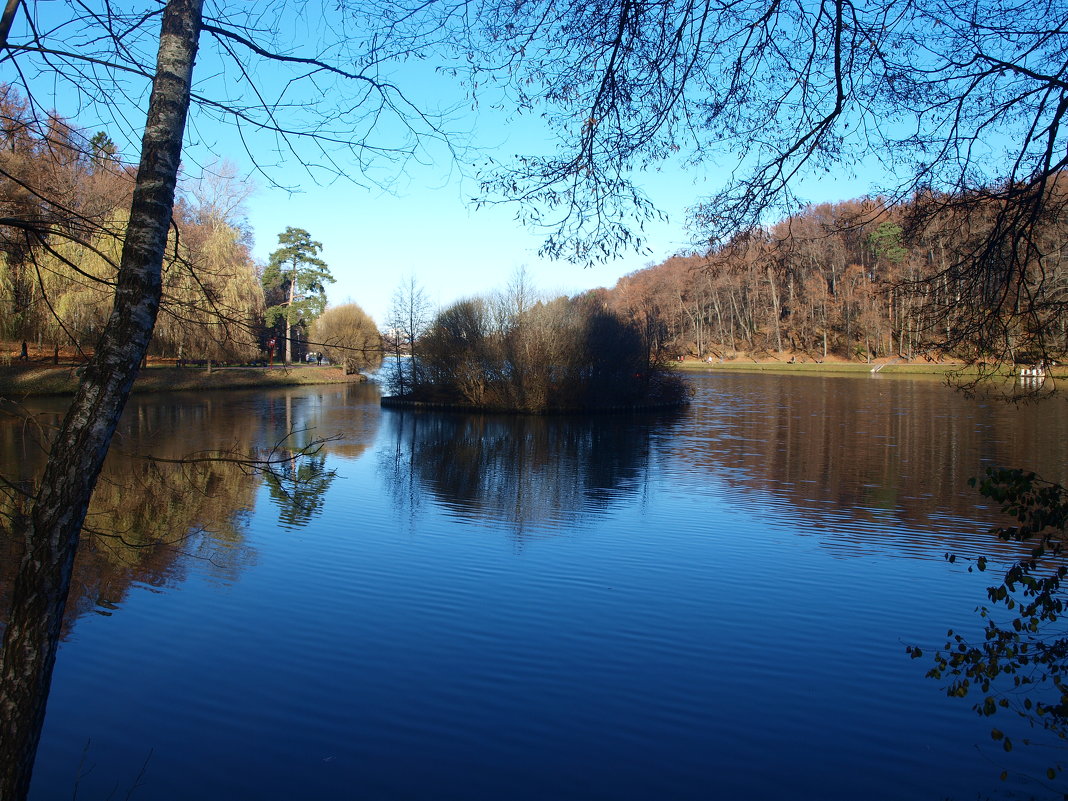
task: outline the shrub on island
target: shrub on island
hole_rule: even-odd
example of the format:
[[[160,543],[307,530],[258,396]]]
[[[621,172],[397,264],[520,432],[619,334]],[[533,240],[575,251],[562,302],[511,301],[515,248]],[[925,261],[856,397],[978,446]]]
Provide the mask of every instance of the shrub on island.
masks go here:
[[[624,319],[588,298],[563,298],[517,308],[501,299],[476,298],[460,301],[440,312],[418,344],[415,356],[392,381],[391,391],[403,386],[405,393],[383,399],[383,405],[428,405],[529,413],[625,410],[678,406],[688,402],[689,392],[684,380],[666,367],[646,332],[652,328]]]

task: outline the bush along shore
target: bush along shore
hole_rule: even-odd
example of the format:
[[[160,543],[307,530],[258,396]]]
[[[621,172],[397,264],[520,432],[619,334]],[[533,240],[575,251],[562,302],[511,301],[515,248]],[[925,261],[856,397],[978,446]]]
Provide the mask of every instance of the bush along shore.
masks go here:
[[[531,414],[625,412],[671,408],[688,404],[691,391],[683,378],[657,358],[643,330],[593,303],[580,299],[562,298],[525,307],[505,299],[478,299],[460,301],[441,312],[418,342],[414,359],[397,359],[386,377],[390,394],[382,399],[382,406],[424,409],[450,409]]]

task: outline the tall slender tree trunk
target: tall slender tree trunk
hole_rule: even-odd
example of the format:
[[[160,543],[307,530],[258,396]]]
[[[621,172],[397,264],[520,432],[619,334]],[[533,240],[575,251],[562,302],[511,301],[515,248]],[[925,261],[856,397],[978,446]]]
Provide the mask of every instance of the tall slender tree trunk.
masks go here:
[[[777,351],[782,352],[782,344],[780,320],[780,304],[774,276],[771,266],[767,266],[767,271],[772,303],[772,309],[775,328],[776,345]]]
[[[292,346],[294,322],[292,318],[296,292],[297,272],[295,263],[294,268],[290,283],[288,303],[286,309],[286,329],[285,333],[286,349],[285,360],[288,365],[293,362],[293,350]]]
[[[25,552],[15,584],[0,670],[0,801],[20,801],[26,797],[41,731],[80,531],[99,472],[153,330],[161,294],[161,269],[171,217],[190,93],[190,83],[201,24],[203,0],[168,0],[163,14],[158,56],[131,210],[122,253],[112,314],[53,445],[29,513],[17,521],[25,540]]]

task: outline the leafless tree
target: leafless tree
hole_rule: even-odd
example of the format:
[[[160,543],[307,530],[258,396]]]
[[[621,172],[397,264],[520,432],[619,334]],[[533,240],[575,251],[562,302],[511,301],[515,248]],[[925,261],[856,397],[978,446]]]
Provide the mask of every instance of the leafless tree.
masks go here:
[[[403,278],[393,295],[384,337],[388,352],[394,357],[387,376],[391,393],[398,395],[407,395],[419,380],[419,341],[428,328],[432,320],[432,306],[426,292],[413,273]]]

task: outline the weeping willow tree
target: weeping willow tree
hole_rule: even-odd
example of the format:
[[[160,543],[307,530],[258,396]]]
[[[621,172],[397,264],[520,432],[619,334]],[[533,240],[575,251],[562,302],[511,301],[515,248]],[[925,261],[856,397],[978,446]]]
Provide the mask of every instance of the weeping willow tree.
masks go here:
[[[7,254],[0,254],[0,308],[3,312],[0,316],[0,337],[6,340],[12,338],[18,334],[18,313],[14,302],[15,272]]]
[[[310,332],[310,344],[315,347],[334,363],[342,365],[346,374],[354,373],[361,369],[374,369],[380,366],[383,360],[383,340],[372,318],[355,302],[327,308],[313,323]]]
[[[150,351],[158,355],[219,361],[248,361],[258,354],[256,331],[263,318],[263,293],[241,232],[227,223],[205,226],[189,224],[170,236],[163,272],[163,297]],[[42,242],[32,260],[35,279],[30,286],[29,303],[25,305],[21,331],[56,348],[71,347],[84,354],[92,348],[106,324],[113,300],[127,214],[119,212],[82,241],[68,238]],[[4,261],[0,266],[0,298],[13,304],[11,272]]]
[[[116,265],[121,253],[122,243],[116,232],[122,231],[126,222],[125,214],[116,214],[114,218],[85,240],[64,239],[42,245],[40,254],[35,257],[37,303],[33,305],[28,327],[39,340],[50,343],[56,351],[65,344],[81,351],[92,346],[103,330],[110,312],[116,279]]]
[[[247,248],[236,228],[218,221],[186,239],[178,250],[178,257],[167,260],[163,270],[163,297],[151,348],[153,352],[176,357],[180,363],[187,358],[211,361],[250,361],[258,354],[257,332],[264,315],[264,296]]]

